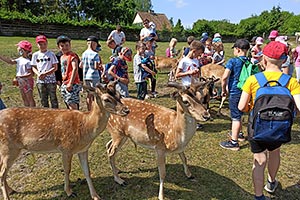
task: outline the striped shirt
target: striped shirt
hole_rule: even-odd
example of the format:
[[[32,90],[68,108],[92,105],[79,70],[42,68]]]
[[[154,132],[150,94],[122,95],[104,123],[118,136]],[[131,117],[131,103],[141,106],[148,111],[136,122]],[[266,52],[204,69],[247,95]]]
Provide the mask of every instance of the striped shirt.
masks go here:
[[[99,62],[100,64],[100,57],[98,53],[90,49],[87,49],[82,55],[82,60],[81,58],[83,65],[83,80],[90,80],[99,81],[100,79],[100,74],[99,70],[95,69],[95,62]]]

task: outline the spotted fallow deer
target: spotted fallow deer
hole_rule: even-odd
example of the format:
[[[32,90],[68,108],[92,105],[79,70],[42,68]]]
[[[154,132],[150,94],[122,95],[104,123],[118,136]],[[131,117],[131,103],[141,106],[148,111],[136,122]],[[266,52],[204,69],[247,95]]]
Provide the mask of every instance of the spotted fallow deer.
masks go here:
[[[84,112],[72,110],[62,109],[26,108],[8,108],[0,112],[0,176],[2,193],[5,200],[9,200],[9,194],[14,192],[12,188],[8,186],[6,178],[7,178],[8,171],[18,156],[21,150],[27,150],[31,152],[46,153],[58,152],[62,154],[64,173],[64,189],[68,196],[75,196],[70,187],[69,175],[71,168],[71,161],[73,154],[77,154],[82,168],[87,181],[91,196],[93,200],[99,200],[100,198],[96,192],[91,180],[88,162],[88,150],[94,140],[105,128],[111,112],[117,116],[126,116],[129,112],[127,107],[121,103],[119,94],[115,92],[115,83],[111,83],[106,86],[101,86],[89,89],[93,91],[95,99],[92,104],[92,109],[88,112]]]
[[[120,178],[118,174],[119,170],[115,165],[115,156],[127,139],[130,138],[134,143],[143,147],[155,150],[157,155],[157,161],[160,179],[159,196],[157,197],[161,200],[164,198],[163,188],[166,172],[165,166],[166,158],[166,154],[171,153],[178,153],[183,163],[185,175],[190,178],[193,176],[188,168],[184,151],[187,145],[195,133],[197,121],[202,121],[207,120],[210,116],[197,96],[201,94],[199,91],[209,83],[203,82],[205,83],[192,84],[190,88],[185,88],[179,83],[173,82],[169,82],[168,87],[174,87],[178,89],[174,96],[177,102],[177,107],[176,111],[144,101],[132,99],[122,99],[122,103],[130,109],[130,113],[125,117],[123,118],[116,115],[111,115],[107,127],[112,138],[106,145],[108,155],[115,181],[121,185],[125,184],[124,180]]]

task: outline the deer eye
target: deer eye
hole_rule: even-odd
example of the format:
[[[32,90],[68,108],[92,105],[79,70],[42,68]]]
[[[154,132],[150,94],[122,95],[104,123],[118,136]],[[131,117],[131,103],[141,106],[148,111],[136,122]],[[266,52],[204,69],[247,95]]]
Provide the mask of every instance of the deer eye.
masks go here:
[[[186,106],[190,106],[190,103],[187,101],[183,101],[183,104]]]

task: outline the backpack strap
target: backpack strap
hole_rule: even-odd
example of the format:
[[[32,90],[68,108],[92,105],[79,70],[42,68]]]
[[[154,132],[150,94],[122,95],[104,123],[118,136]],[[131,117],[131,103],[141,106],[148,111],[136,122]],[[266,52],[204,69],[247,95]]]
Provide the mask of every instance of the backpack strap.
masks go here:
[[[263,87],[268,81],[263,73],[261,72],[262,73],[257,73],[255,74],[255,78],[256,78],[258,82],[260,87]]]
[[[279,79],[278,81],[281,85],[282,87],[286,87],[286,86],[288,83],[291,77],[292,76],[290,76],[286,74],[282,73],[282,74]]]

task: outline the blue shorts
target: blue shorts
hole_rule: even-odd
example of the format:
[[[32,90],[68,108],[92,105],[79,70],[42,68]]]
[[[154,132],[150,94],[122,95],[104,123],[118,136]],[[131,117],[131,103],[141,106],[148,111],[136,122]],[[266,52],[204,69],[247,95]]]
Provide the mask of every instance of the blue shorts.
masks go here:
[[[73,84],[72,89],[73,90],[69,91],[66,89],[66,85],[64,84],[63,83],[60,89],[61,93],[61,94],[63,98],[65,103],[69,105],[72,104],[78,104],[79,106],[80,100],[80,94],[79,94],[82,88],[82,86],[78,84]]]
[[[229,106],[231,118],[232,121],[240,121],[242,117],[243,113],[244,112],[242,112],[238,109],[238,105],[241,95],[242,94],[233,94],[235,95],[230,95],[229,98]]]

